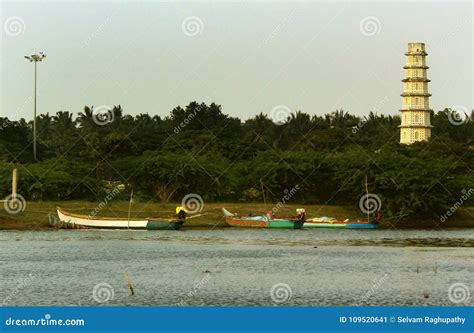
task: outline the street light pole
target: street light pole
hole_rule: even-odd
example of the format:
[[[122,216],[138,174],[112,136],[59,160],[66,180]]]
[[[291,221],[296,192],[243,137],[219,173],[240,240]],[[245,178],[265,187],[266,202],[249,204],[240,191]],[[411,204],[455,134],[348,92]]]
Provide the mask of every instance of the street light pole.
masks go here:
[[[35,54],[30,56],[26,56],[24,57],[30,61],[30,62],[34,62],[34,109],[33,130],[33,148],[34,158],[36,161],[37,157],[36,134],[36,102],[37,96],[36,98],[37,82],[37,62],[41,62],[46,56],[43,52],[39,52],[39,54]]]
[[[37,159],[37,155],[36,136],[36,120],[37,116],[36,112],[36,97],[37,77],[37,63],[35,60],[34,65],[34,69],[35,67],[34,74],[34,108],[33,135],[33,146],[34,158],[35,160]]]

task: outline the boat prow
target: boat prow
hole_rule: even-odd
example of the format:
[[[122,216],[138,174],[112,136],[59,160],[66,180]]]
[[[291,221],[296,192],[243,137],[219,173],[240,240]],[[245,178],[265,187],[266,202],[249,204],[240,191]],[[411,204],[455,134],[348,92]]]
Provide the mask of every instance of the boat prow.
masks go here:
[[[236,215],[229,212],[229,211],[224,208],[222,208],[222,211],[224,215],[226,218],[229,217],[233,217]]]

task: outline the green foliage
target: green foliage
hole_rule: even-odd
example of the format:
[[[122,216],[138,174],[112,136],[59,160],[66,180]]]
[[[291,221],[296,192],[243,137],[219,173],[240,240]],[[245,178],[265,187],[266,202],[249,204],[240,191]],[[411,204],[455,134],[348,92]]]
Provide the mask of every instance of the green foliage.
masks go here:
[[[18,192],[27,199],[32,200],[36,200],[47,199],[52,200],[87,199],[93,198],[94,180],[89,175],[91,171],[82,161],[74,160],[62,157],[63,158],[55,158],[32,164],[22,164],[4,163],[0,162],[0,195],[4,197],[11,193],[11,171],[15,166],[18,171]]]
[[[362,118],[340,110],[321,116],[310,115],[297,110],[284,124],[276,124],[266,115],[261,113],[243,122],[222,112],[221,105],[192,102],[184,108],[177,107],[165,118],[142,113],[134,117],[125,115],[120,105],[111,108],[112,123],[97,124],[93,107],[86,106],[76,119],[68,111],[60,111],[50,117],[49,113],[37,117],[39,161],[33,161],[31,142],[31,123],[0,118],[0,196],[7,196],[11,190],[11,169],[16,166],[19,171],[19,192],[29,199],[59,200],[70,199],[90,199],[103,195],[105,182],[126,186],[123,196],[132,188],[137,198],[162,201],[179,200],[188,193],[199,193],[206,201],[223,200],[246,201],[262,200],[262,188],[268,200],[277,201],[297,187],[291,197],[292,202],[349,205],[357,209],[360,197],[365,194],[365,179],[367,175],[369,191],[381,197],[383,214],[416,216],[442,213],[456,202],[464,191],[474,187],[472,172],[474,168],[474,119],[455,126],[449,121],[453,111],[447,109],[432,115],[433,137],[431,142],[406,146],[398,144],[400,117],[379,115],[372,112]]]

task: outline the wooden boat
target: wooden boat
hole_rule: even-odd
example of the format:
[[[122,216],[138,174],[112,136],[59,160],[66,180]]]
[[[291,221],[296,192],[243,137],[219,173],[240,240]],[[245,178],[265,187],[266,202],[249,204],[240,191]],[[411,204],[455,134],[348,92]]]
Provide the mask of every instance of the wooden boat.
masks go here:
[[[250,216],[244,217],[233,214],[228,211],[224,208],[222,208],[227,223],[231,226],[241,227],[258,228],[275,228],[296,229],[300,229],[303,227],[304,221],[295,220],[291,219],[276,219],[278,218],[269,219],[265,216]]]
[[[303,228],[335,228],[358,229],[374,229],[378,227],[378,222],[374,221],[375,222],[363,221],[353,221],[347,220],[341,221],[333,218],[327,217],[322,217],[316,218],[307,219],[304,224]]]
[[[169,218],[134,218],[130,219],[126,218],[115,218],[91,216],[69,213],[57,206],[57,217],[53,215],[49,215],[49,224],[53,227],[69,229],[82,228],[118,229],[136,229],[159,230],[178,230],[183,225],[184,220],[173,219]]]

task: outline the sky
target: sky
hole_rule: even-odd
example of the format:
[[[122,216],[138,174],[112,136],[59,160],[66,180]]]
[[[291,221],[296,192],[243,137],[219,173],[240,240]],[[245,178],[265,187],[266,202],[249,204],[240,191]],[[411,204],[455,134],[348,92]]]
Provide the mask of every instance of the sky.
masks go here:
[[[471,2],[386,1],[382,2],[187,2],[60,2],[1,2],[0,115],[15,120],[21,118],[32,119],[34,68],[23,56],[43,51],[47,56],[38,66],[38,113],[69,111],[76,114],[86,106],[111,106],[120,104],[126,113],[134,115],[145,113],[164,117],[177,105],[185,106],[192,101],[221,104],[224,113],[247,119],[259,113],[269,114],[275,107],[284,106],[293,111],[298,110],[311,114],[320,115],[340,109],[362,116],[372,112],[395,115],[401,107],[404,56],[409,42],[422,42],[426,44],[428,72],[431,109],[438,110],[461,105],[470,110],[473,105],[473,10]]]

